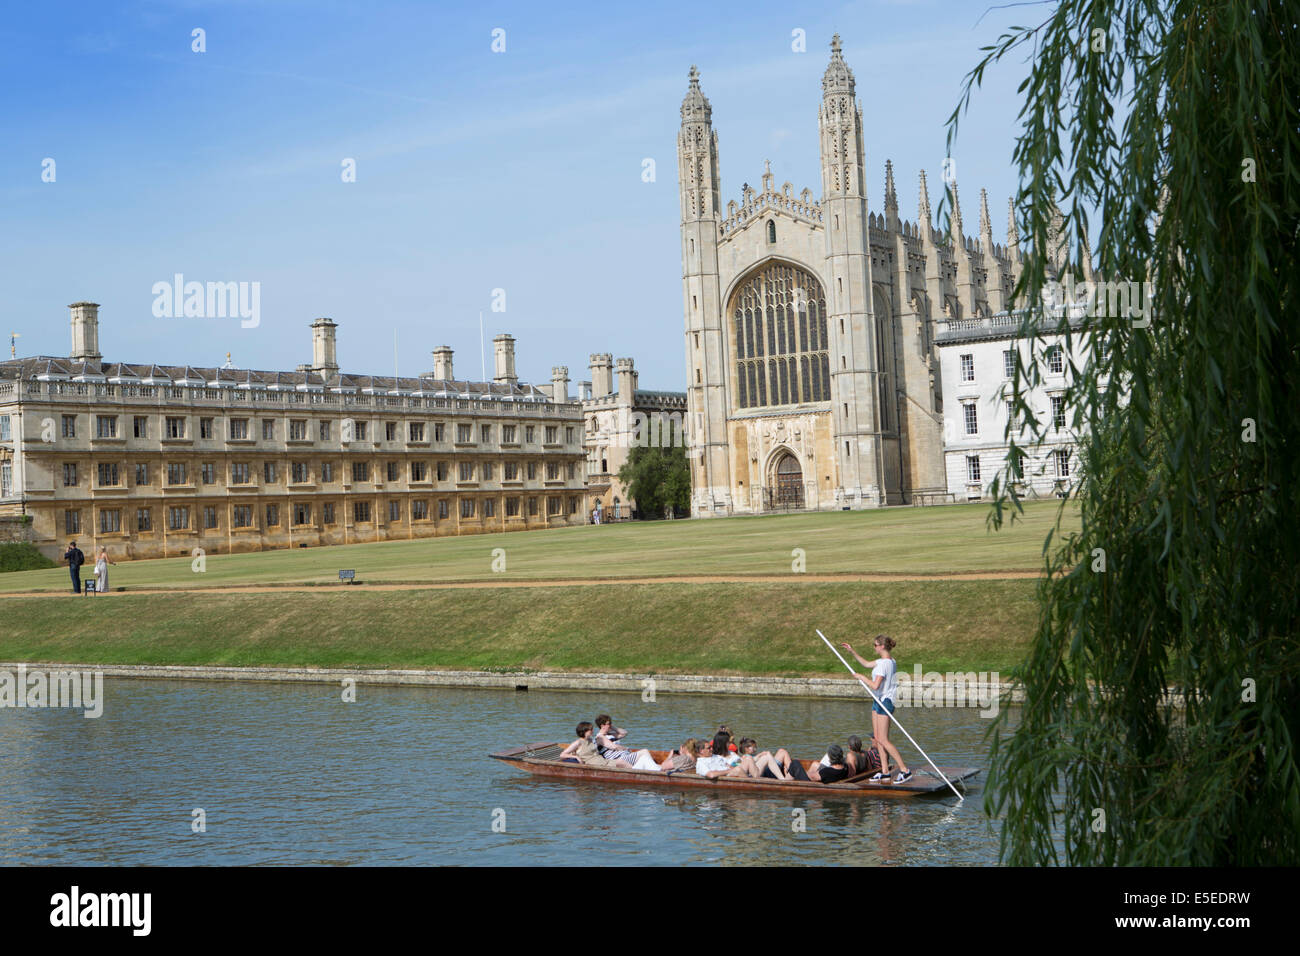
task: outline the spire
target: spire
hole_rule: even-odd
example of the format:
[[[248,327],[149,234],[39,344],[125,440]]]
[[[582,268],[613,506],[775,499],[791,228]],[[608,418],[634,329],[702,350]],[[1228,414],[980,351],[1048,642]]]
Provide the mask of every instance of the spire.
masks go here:
[[[988,205],[986,189],[981,188],[980,193],[980,238],[985,254],[992,254],[992,240],[991,223]]]
[[[1013,261],[1018,261],[1020,257],[1020,243],[1017,223],[1016,223],[1014,199],[1009,197],[1008,202],[1007,247],[1008,257]]]
[[[899,222],[897,198],[892,164],[892,160],[886,160],[885,201],[886,222],[889,229],[896,229]]]
[[[683,125],[692,122],[702,122],[706,124],[711,124],[711,105],[700,89],[698,69],[692,64],[689,73],[689,86],[681,107],[681,116]]]
[[[763,189],[764,193],[770,193],[774,191],[774,177],[771,171],[770,160],[765,160],[765,169],[762,177]]]
[[[823,95],[845,93],[853,97],[855,90],[855,81],[851,71],[843,60],[839,35],[835,34],[831,43],[831,59],[823,78]]]
[[[923,229],[922,237],[928,239],[932,225],[930,204],[925,171],[921,169],[918,207],[918,220]]]
[[[951,227],[954,237],[962,237],[962,219],[957,184],[955,178],[951,184],[951,188],[953,203],[953,207],[951,215]]]
[[[1048,260],[1058,274],[1065,268],[1068,260],[1068,252],[1069,244],[1065,229],[1064,216],[1053,199],[1049,219],[1047,248],[1048,254]]]

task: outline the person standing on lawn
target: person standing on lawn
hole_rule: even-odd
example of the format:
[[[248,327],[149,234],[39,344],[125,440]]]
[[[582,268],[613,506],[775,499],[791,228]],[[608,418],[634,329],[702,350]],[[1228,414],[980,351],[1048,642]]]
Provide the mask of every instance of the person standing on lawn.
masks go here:
[[[85,554],[77,547],[76,540],[71,540],[63,558],[68,564],[74,593],[80,594],[82,590],[80,575],[80,570],[85,562]]]
[[[109,557],[105,548],[101,548],[95,565],[96,589],[100,593],[109,591],[108,574],[108,564],[115,564]]]

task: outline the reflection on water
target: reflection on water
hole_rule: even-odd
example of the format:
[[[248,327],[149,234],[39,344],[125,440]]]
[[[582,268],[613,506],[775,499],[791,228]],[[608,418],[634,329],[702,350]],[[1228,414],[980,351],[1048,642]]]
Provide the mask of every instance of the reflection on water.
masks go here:
[[[981,814],[981,775],[972,782],[964,805],[953,796],[919,799],[720,793],[699,789],[564,782],[537,778],[485,757],[489,751],[523,743],[571,740],[575,723],[608,711],[634,748],[674,746],[687,736],[708,736],[723,722],[768,750],[781,746],[811,758],[852,733],[868,737],[868,705],[842,701],[660,695],[655,703],[631,694],[359,686],[356,703],[343,703],[333,686],[108,679],[104,717],[90,721],[73,711],[0,709],[0,863],[94,864],[848,864],[852,865],[989,864],[997,860],[997,834]],[[987,768],[986,722],[972,709],[904,710],[898,714],[939,765]],[[206,811],[207,833],[191,832],[193,809]],[[492,832],[493,811],[504,811],[506,832]],[[900,746],[914,769],[924,763],[903,741]]]

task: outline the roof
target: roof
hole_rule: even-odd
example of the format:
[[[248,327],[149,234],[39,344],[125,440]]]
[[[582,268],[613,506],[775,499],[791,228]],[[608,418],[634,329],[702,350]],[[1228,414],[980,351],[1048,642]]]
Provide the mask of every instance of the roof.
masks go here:
[[[315,391],[355,391],[369,394],[410,393],[418,392],[441,397],[462,397],[549,401],[549,395],[533,385],[434,379],[431,375],[404,377],[335,373],[325,375],[310,370],[274,371],[220,367],[202,367],[73,360],[65,357],[35,356],[0,361],[0,380],[60,380],[152,385],[183,384],[212,387]]]

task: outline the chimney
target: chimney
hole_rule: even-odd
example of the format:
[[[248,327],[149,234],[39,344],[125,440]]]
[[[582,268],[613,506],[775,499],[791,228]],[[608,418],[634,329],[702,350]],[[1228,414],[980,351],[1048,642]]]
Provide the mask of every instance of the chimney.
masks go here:
[[[336,353],[336,324],[330,318],[320,317],[311,324],[313,353],[312,370],[328,378],[339,371]]]
[[[619,358],[616,363],[617,371],[619,404],[628,405],[633,404],[638,375],[634,368],[634,359],[630,358]]]
[[[453,365],[453,350],[449,347],[444,345],[437,347],[433,350],[434,364],[433,379],[441,381],[449,381],[454,380]]]
[[[613,359],[611,354],[607,353],[590,354],[590,362],[589,367],[591,375],[592,391],[592,399],[604,398],[613,392],[612,370]]]
[[[98,345],[98,312],[99,304],[82,301],[70,305],[71,317],[72,348],[70,356],[73,361],[99,362],[102,358]]]
[[[567,366],[557,366],[552,368],[552,386],[551,393],[553,402],[562,403],[569,403],[569,370]]]
[[[515,340],[510,334],[502,333],[494,337],[495,367],[494,383],[515,385],[518,380],[515,369],[515,353],[514,348]]]

